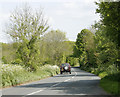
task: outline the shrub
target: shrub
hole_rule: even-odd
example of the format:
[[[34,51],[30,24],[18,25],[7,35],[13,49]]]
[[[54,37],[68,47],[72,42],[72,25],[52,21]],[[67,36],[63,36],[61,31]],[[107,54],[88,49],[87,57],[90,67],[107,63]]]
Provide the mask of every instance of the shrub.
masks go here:
[[[3,63],[6,64],[8,63],[6,57],[4,55],[2,58]]]
[[[12,62],[10,63],[13,64],[21,64],[22,62],[22,60],[21,59],[17,59]]]
[[[44,66],[38,68],[36,72],[29,72],[29,68],[23,68],[23,67],[19,65],[7,64],[3,64],[1,65],[0,65],[2,76],[2,85],[1,87],[13,86],[16,85],[30,81],[38,80],[49,76],[53,76],[58,73],[59,73],[59,67],[55,65],[55,66],[48,65],[44,65]]]
[[[100,74],[99,72],[99,77],[103,78],[109,74],[106,72],[101,72]]]

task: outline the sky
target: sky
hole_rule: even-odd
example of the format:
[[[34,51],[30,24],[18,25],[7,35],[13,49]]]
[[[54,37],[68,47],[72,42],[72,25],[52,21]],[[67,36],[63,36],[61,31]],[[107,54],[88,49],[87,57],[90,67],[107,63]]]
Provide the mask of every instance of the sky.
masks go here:
[[[88,28],[86,29],[90,28],[91,25],[94,24],[95,21],[99,21],[100,19],[100,18],[99,14],[94,13],[96,12],[97,5],[94,4],[95,0],[0,0],[0,42],[5,42],[3,43],[11,42],[11,40],[9,36],[4,32],[5,28],[5,24],[8,23],[9,23],[9,19],[10,15],[16,8],[17,7],[22,8],[25,3],[29,4],[32,8],[33,9],[43,8],[43,11],[45,16],[48,20],[48,25],[50,25],[50,26],[49,30],[54,29],[52,30],[56,30],[58,29],[64,32],[66,32],[66,36],[69,40],[74,41],[76,40],[77,36],[78,33],[83,29]]]

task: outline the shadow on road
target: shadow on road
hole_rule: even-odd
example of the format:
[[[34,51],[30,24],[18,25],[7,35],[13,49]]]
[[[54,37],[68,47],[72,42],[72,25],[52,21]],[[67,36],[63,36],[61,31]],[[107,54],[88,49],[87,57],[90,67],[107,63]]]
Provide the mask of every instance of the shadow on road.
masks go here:
[[[96,76],[93,74],[83,71],[74,67],[75,68],[76,68],[75,71],[74,70],[74,68],[72,73],[73,74],[67,74],[67,73],[60,75],[62,74],[60,74],[56,76],[53,76],[51,79],[53,80],[47,79],[46,81],[42,82],[41,81],[36,83],[26,85],[18,86],[16,87],[21,88],[37,88],[41,89],[43,88],[47,90],[41,92],[44,94],[49,95],[50,92],[57,93],[61,95],[61,94],[80,95],[78,94],[93,95],[108,95],[107,93],[102,90],[99,86],[99,83],[100,79]],[[70,78],[68,79],[72,79],[70,80],[65,82],[65,78],[66,79]],[[60,80],[57,80],[59,81],[57,82],[54,81],[58,81],[55,79],[58,79],[57,77],[59,77]],[[91,79],[95,77],[97,79]],[[76,72],[77,74],[77,75],[75,74]],[[75,76],[74,77],[74,78],[71,77]],[[67,78],[64,77],[69,77]],[[86,79],[83,78],[85,77]]]
[[[18,86],[20,88],[24,88],[22,87],[27,88],[45,88],[49,89],[53,91],[57,91],[58,90],[62,91],[62,93],[67,94],[94,94],[99,91],[100,92],[98,87],[97,87],[99,83],[99,80],[79,80],[77,81],[60,82],[53,82],[51,83],[47,82],[49,83],[44,83],[32,84],[28,85]],[[54,86],[51,88],[52,85],[58,84],[59,83],[61,84]]]

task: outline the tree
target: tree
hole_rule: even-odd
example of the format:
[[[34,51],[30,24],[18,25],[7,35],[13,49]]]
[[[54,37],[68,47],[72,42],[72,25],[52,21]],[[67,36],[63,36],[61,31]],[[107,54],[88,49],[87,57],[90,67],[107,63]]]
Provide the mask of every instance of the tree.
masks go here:
[[[73,55],[76,57],[80,57],[80,56],[82,53],[84,49],[84,43],[83,42],[81,33],[78,33],[75,45],[74,46],[74,51]]]
[[[106,36],[107,34],[108,38],[114,42],[120,47],[120,37],[119,39],[120,35],[120,32],[119,34],[120,30],[120,22],[117,21],[120,21],[120,17],[119,19],[120,15],[120,3],[118,2],[103,2],[97,3],[96,1],[96,5],[98,5],[98,9],[95,10],[97,11],[95,12],[100,13],[101,19],[102,22],[105,27],[106,31]]]
[[[36,65],[40,63],[38,63],[39,58],[38,60],[39,51],[37,43],[39,38],[40,38],[40,34],[41,35],[50,27],[47,25],[47,21],[44,18],[42,10],[36,11],[38,10],[34,11],[33,11],[31,7],[27,5],[25,5],[22,9],[18,8],[20,9],[15,9],[13,13],[11,14],[10,19],[10,23],[8,25],[7,33],[12,37],[14,41],[16,41],[20,43],[20,45],[17,51],[18,58],[20,58],[25,66],[28,66],[32,69],[30,70],[34,70],[36,69]]]
[[[116,47],[118,51],[118,59],[117,57],[116,61],[118,64],[120,68],[120,58],[119,54],[120,50],[120,22],[117,21],[120,21],[120,3],[118,2],[103,2],[97,3],[96,1],[96,5],[98,5],[98,9],[95,10],[97,11],[95,12],[100,13],[101,18],[101,22],[103,26],[104,24],[105,31],[104,33],[106,34],[107,38],[109,38],[112,42],[116,44]]]
[[[65,54],[68,49],[68,47],[66,47],[65,42],[67,39],[64,32],[63,32],[59,30],[51,30],[51,31],[45,34],[43,38],[44,43],[46,43],[46,48],[47,56],[49,56],[48,60],[52,62],[51,63],[55,64],[59,64],[58,65],[63,62],[64,62],[65,58],[65,55],[67,54]]]
[[[93,27],[96,29],[95,38],[95,48],[96,62],[99,68],[100,67],[104,67],[106,69],[108,66],[113,65],[114,65],[118,56],[116,44],[111,40],[110,40],[106,34],[106,30],[105,26],[103,26],[101,22],[97,22],[99,23],[95,23]]]
[[[94,48],[94,41],[93,37],[94,39],[93,35],[94,37],[93,33],[91,33],[88,29],[84,29],[79,33],[78,33],[76,41],[75,50],[76,48],[75,52],[77,57],[78,56],[79,57],[82,53],[83,51],[87,51],[93,48]]]
[[[91,54],[94,48],[94,34],[87,29],[83,29],[80,33],[78,33],[75,46],[74,49],[74,56],[78,57],[80,61],[80,65],[84,65],[88,63],[88,64],[92,64]]]

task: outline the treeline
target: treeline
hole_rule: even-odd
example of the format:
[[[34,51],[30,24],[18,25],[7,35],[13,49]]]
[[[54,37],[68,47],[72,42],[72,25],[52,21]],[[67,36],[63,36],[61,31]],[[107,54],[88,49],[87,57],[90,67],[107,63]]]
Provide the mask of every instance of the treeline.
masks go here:
[[[84,29],[79,33],[78,33],[76,41],[74,48],[74,51],[73,56],[79,58],[80,66],[81,68],[86,70],[88,69],[90,71],[94,72],[99,73],[103,71],[111,72],[111,74],[117,72],[118,72],[118,66],[119,68],[118,61],[118,50],[114,42],[113,42],[105,36],[104,32],[102,32],[104,28],[102,26],[101,24],[100,26],[98,22],[97,25],[98,25],[103,28],[102,29],[101,28],[96,30],[95,34],[93,34],[90,30],[86,29]]]
[[[118,2],[103,2],[99,3],[95,3],[97,4],[99,8],[95,10],[97,11],[96,12],[101,14],[101,21],[97,22],[95,22],[95,24],[91,26],[92,30],[87,29],[83,29],[80,33],[78,33],[76,41],[74,48],[74,52],[73,56],[79,58],[81,68],[88,68],[90,71],[90,68],[97,71],[97,72],[106,70],[109,72],[114,73],[112,72],[117,72],[118,70],[119,65],[120,61],[119,56],[120,45],[119,41],[120,37],[119,38],[120,34],[119,32],[120,30],[119,22],[118,22],[120,18],[119,17],[120,15],[118,14],[119,12],[118,8],[119,4]]]
[[[42,66],[46,64],[51,64],[60,66],[59,65],[62,63],[68,62],[68,61],[72,64],[74,64],[74,60],[73,58],[71,62],[71,58],[68,57],[71,55],[72,55],[73,51],[74,42],[70,41],[67,40],[64,32],[62,32],[59,30],[53,30],[48,32],[37,41],[36,44],[37,47],[36,48],[37,51],[32,52],[31,58],[34,58],[27,61],[30,56],[29,49],[30,48],[24,48],[25,46],[24,44],[24,47],[21,46],[25,43],[20,42],[8,43],[2,43],[2,62],[5,64],[13,64],[26,65],[26,67],[29,67],[30,65],[29,63],[25,63],[31,61],[32,61],[32,65],[31,63],[32,67],[33,65],[32,70],[34,67],[34,69],[38,67]],[[27,55],[29,56],[26,56]],[[37,59],[34,59],[35,58]]]
[[[73,48],[74,42],[70,41],[66,38],[66,36],[65,32],[58,30],[54,30],[48,31],[49,27],[48,23],[43,14],[43,11],[40,9],[34,10],[27,4],[21,8],[15,9],[13,13],[11,13],[10,20],[10,21],[6,27],[5,32],[13,39],[13,43],[2,43],[2,62],[5,64],[17,64],[21,65],[26,68],[30,67],[30,71],[35,71],[41,66],[45,64],[49,64],[58,65],[58,67],[61,63],[70,62],[72,66],[73,65],[77,62],[75,58],[68,58],[73,54]],[[75,59],[75,62],[73,62],[74,60]]]
[[[91,26],[91,29],[83,29],[77,36],[76,43],[75,43],[73,56],[79,58],[80,66],[81,69],[91,72],[98,75],[102,78],[101,82],[101,86],[107,91],[113,94],[114,94],[118,95],[120,92],[119,86],[120,78],[119,76],[120,74],[119,70],[120,66],[120,57],[119,53],[120,49],[120,23],[117,21],[120,21],[119,7],[120,3],[118,2],[101,2],[95,4],[98,5],[98,9],[96,9],[96,13],[99,13],[101,18],[102,19],[98,22],[95,22],[95,24]]]

